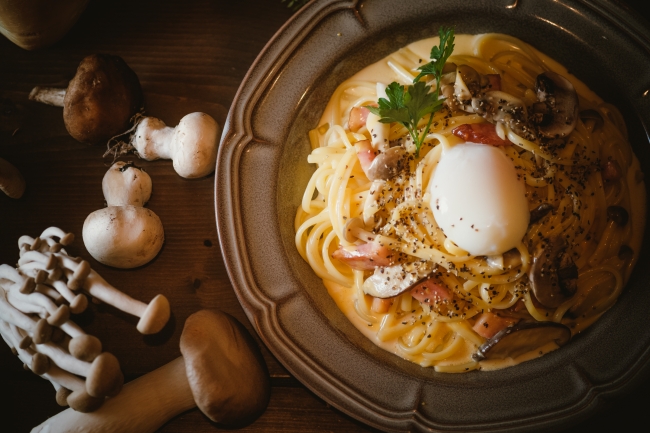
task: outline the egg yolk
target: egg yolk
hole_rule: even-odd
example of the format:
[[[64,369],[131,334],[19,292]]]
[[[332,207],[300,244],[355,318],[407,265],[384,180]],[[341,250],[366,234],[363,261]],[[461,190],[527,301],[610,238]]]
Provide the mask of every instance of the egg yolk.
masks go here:
[[[473,255],[496,255],[501,254],[517,246],[521,241],[527,230],[530,217],[523,180],[519,179],[513,163],[500,148],[488,145],[469,143],[459,143],[444,149],[429,186],[432,210],[437,223],[447,237],[457,246]]]

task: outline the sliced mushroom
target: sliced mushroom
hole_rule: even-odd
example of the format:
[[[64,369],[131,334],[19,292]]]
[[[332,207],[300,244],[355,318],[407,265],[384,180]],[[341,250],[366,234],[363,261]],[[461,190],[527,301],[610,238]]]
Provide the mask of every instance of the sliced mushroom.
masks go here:
[[[534,296],[543,306],[550,308],[555,308],[574,295],[576,286],[574,280],[577,279],[577,269],[571,260],[570,255],[566,254],[567,246],[566,240],[561,237],[556,237],[540,244],[535,251],[529,275],[530,282]]]
[[[530,212],[530,218],[529,223],[532,224],[539,221],[550,212],[555,208],[549,203],[542,203]]]
[[[525,138],[534,139],[535,135],[533,130],[529,128],[527,120],[528,114],[524,101],[506,92],[498,90],[493,90],[485,93],[483,97],[472,98],[472,107],[473,111],[492,123],[500,122],[508,126],[514,131]]]
[[[486,256],[486,261],[489,266],[498,268],[504,270],[508,270],[513,269],[519,267],[522,263],[521,255],[519,251],[515,248],[514,248],[505,252],[501,255]]]
[[[375,269],[373,275],[365,280],[363,286],[363,291],[367,294],[379,298],[388,298],[393,297],[413,288],[416,284],[420,283],[422,278],[430,274],[434,268],[431,262],[419,261],[378,268]]]
[[[396,176],[402,169],[404,165],[406,152],[405,149],[400,146],[396,146],[385,151],[376,156],[370,165],[367,171],[367,177],[371,180],[387,180]]]
[[[475,69],[468,65],[460,65],[457,69],[457,75],[461,77],[464,84],[470,93],[471,96],[477,95],[481,88],[481,76]],[[457,80],[458,83],[458,77]]]
[[[592,131],[596,131],[604,125],[604,120],[601,114],[596,110],[592,109],[580,110],[579,116],[583,123],[587,124],[592,125]]]
[[[526,353],[544,346],[549,343],[554,342],[560,347],[566,344],[571,338],[571,331],[567,326],[553,322],[521,322],[513,326],[503,329],[479,347],[476,353],[473,354],[473,358],[478,361],[485,360],[493,360],[509,358],[516,358]]]
[[[540,104],[536,104],[533,110],[537,115],[533,116],[533,121],[537,123],[539,134],[547,138],[555,138],[564,137],[570,134],[576,126],[579,108],[578,101],[578,97],[574,87],[566,78],[554,72],[548,71],[541,74],[537,77],[535,88],[539,101],[545,104],[545,108]]]

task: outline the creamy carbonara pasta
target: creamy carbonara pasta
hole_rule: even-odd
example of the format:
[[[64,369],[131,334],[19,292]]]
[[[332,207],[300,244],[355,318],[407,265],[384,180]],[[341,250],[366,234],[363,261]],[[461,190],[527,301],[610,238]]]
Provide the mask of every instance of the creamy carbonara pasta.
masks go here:
[[[295,218],[295,242],[300,253],[324,283],[335,302],[356,327],[377,345],[406,359],[441,372],[459,372],[502,368],[536,357],[558,348],[591,324],[615,303],[629,277],[640,248],[645,216],[645,193],[642,172],[629,144],[624,120],[616,108],[600,99],[564,67],[520,40],[503,34],[455,35],[455,45],[438,81],[427,75],[420,79],[444,101],[439,110],[420,117],[416,132],[425,133],[420,144],[401,122],[382,121],[380,98],[393,101],[395,91],[409,88],[440,38],[433,38],[412,43],[343,82],[333,94],[317,127],[309,133],[312,150],[307,162],[316,165]]]

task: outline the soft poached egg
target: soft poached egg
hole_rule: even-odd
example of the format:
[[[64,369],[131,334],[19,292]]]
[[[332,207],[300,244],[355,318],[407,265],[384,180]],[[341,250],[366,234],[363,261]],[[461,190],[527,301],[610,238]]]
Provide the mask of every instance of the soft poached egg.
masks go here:
[[[473,255],[499,255],[517,246],[521,241],[527,230],[530,217],[523,179],[519,179],[513,163],[500,148],[490,145],[463,142],[444,147],[441,157],[429,186],[432,210],[437,223],[449,240],[462,249]]]

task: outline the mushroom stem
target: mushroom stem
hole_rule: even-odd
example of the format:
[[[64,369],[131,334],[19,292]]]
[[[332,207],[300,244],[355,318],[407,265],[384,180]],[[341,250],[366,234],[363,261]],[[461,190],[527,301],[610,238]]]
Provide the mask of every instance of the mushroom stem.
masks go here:
[[[68,281],[67,285],[69,289],[74,290],[81,288],[87,293],[103,302],[127,313],[141,318],[136,327],[141,334],[151,334],[159,332],[166,324],[170,316],[170,307],[168,299],[162,295],[157,295],[150,303],[146,304],[131,297],[112,286],[90,267],[86,261],[77,262],[66,254],[37,251],[33,250],[22,253],[18,263],[21,269],[29,267],[32,271],[36,269],[55,269],[59,266],[64,268]],[[8,269],[6,272],[13,272]]]
[[[49,340],[49,336],[51,335],[51,328],[44,319],[40,324],[30,317],[17,309],[9,303],[6,297],[6,293],[4,290],[0,290],[0,316],[3,320],[24,330],[36,341],[43,342]]]
[[[64,100],[67,89],[37,86],[33,88],[28,97],[30,101],[31,100],[43,103],[54,106],[63,107],[64,105]]]
[[[32,429],[32,433],[44,432],[53,433],[76,431],[91,431],[97,433],[119,432],[124,433],[145,433],[154,432],[173,417],[196,406],[190,386],[186,377],[184,359],[179,357],[169,363],[137,379],[126,384],[118,395],[105,401],[101,407],[92,413],[82,413],[69,408],[65,410]]]
[[[113,287],[97,273],[91,270],[82,288],[92,296],[129,314],[140,317],[137,327],[138,331],[144,334],[151,334],[159,332],[167,322],[170,316],[170,306],[167,298],[162,295],[158,295],[152,299],[150,303],[146,304],[131,297]]]

